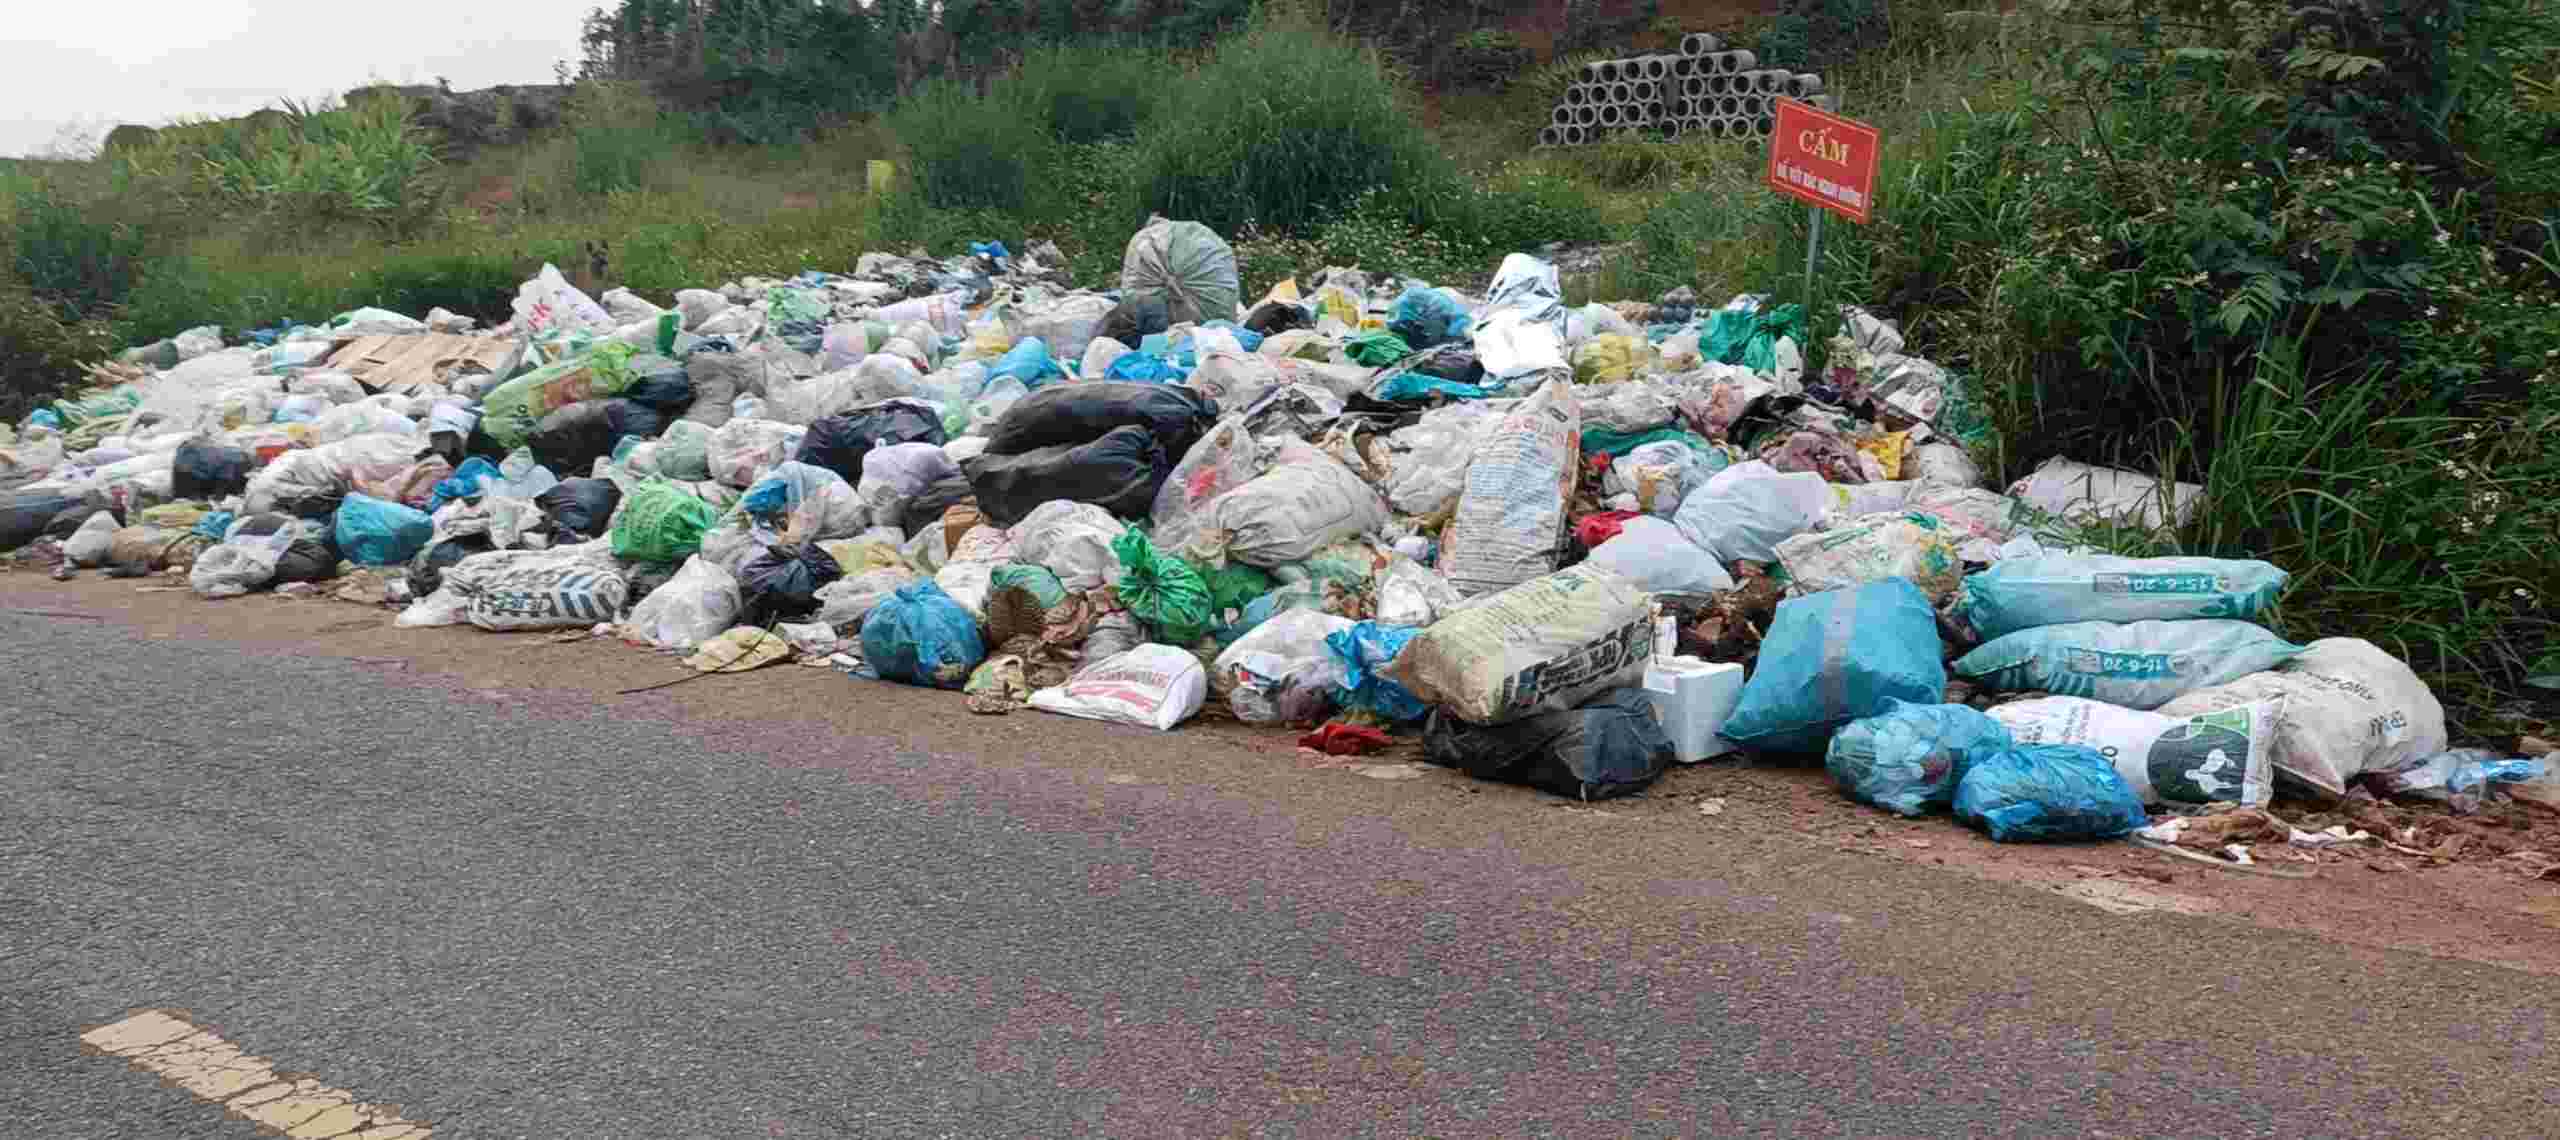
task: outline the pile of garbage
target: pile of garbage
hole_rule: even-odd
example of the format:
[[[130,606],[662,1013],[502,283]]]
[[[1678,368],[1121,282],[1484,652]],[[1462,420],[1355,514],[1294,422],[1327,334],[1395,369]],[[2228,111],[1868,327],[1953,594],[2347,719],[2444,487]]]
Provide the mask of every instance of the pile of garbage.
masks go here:
[[[1228,243],[1201,224],[1155,219],[1130,240],[1116,290],[1074,289],[1054,248],[862,256],[851,270],[679,291],[665,307],[620,288],[591,299],[549,268],[523,285],[505,326],[366,310],[225,343],[210,327],[132,351],[0,439],[0,546],[56,574],[177,575],[206,599],[269,591],[397,605],[399,626],[594,630],[725,673],[797,658],[866,678],[956,690],[973,713],[1031,709],[1168,730],[1206,711],[1303,731],[1306,747],[1353,754],[1416,738],[1434,763],[1587,798],[1641,790],[1671,766],[1739,751],[1825,763],[1849,796],[1905,815],[1945,808],[2001,840],[2159,836],[2202,805],[2263,810],[2279,782],[2334,800],[2356,785],[2455,805],[2544,794],[2546,762],[2448,751],[2442,708],[2407,666],[2365,641],[2288,642],[2261,625],[2288,579],[2263,561],[2119,558],[2074,545],[2086,523],[2167,527],[2191,513],[2203,489],[2055,459],[2008,488],[1986,487],[1978,461],[1992,430],[1963,378],[1908,352],[1892,323],[1853,309],[1818,375],[1806,371],[1802,312],[1760,296],[1565,306],[1555,267],[1525,253],[1504,258],[1484,295],[1336,266],[1246,302]]]

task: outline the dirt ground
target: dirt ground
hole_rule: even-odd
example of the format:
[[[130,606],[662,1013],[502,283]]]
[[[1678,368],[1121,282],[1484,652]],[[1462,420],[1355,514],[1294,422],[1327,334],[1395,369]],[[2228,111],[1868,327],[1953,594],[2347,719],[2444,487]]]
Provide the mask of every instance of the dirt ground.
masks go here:
[[[1547,808],[1644,826],[1755,829],[1773,843],[1810,844],[2056,893],[2124,916],[2166,911],[2308,933],[2355,945],[2408,951],[2560,974],[2560,880],[2560,815],[2510,803],[2471,817],[2386,805],[2352,817],[2279,801],[2273,814],[2307,831],[2344,823],[2396,842],[2352,842],[2314,852],[2278,841],[2252,844],[2255,868],[2209,865],[2126,843],[2000,846],[1944,816],[1908,820],[1854,803],[1838,793],[1822,770],[1727,762],[1675,769],[1643,795],[1588,804],[1478,782],[1422,763],[1418,743],[1362,758],[1329,757],[1295,746],[1296,734],[1205,716],[1180,730],[1180,747],[1302,769],[1314,795],[1358,795],[1364,778],[1426,781],[1456,802],[1478,795],[1528,796]],[[502,701],[506,690],[584,691],[602,696],[669,682],[668,698],[734,718],[792,717],[817,704],[840,708],[872,688],[831,669],[784,664],[750,675],[695,677],[668,655],[577,633],[492,634],[468,626],[404,631],[391,625],[395,610],[321,597],[296,599],[264,594],[208,603],[166,577],[109,581],[92,571],[66,583],[22,570],[0,573],[0,614],[120,624],[140,637],[229,643],[262,651],[340,658],[391,677],[437,674]],[[960,725],[939,747],[1035,746],[1044,713],[972,718],[957,695],[903,689],[877,698],[904,715],[940,716],[940,702]],[[886,715],[881,728],[896,737],[899,715]]]

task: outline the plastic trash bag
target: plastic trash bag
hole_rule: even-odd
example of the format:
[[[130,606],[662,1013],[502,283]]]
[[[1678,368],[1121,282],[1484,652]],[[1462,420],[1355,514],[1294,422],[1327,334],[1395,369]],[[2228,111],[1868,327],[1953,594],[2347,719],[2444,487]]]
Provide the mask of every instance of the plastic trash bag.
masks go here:
[[[215,545],[197,555],[189,574],[189,585],[199,597],[214,599],[243,595],[273,580],[281,557],[294,543],[296,535],[289,530],[266,536],[240,536]]]
[[[621,491],[610,479],[574,478],[562,481],[533,499],[534,504],[552,525],[554,543],[578,543],[604,536],[615,508],[620,503]]]
[[[1950,806],[1962,778],[1973,765],[2015,745],[2010,732],[1996,720],[1969,706],[1909,703],[1888,698],[1883,713],[1851,722],[1833,736],[1824,757],[1826,769],[1844,793],[1859,801],[1909,817],[1921,816],[1930,806]]]
[[[986,517],[1000,525],[1016,525],[1041,504],[1061,499],[1093,504],[1116,516],[1143,516],[1152,504],[1170,467],[1159,439],[1140,426],[1117,427],[1088,443],[1040,448],[1018,453],[980,455],[965,465],[969,483]]]
[[[1459,608],[1464,600],[1438,572],[1400,554],[1377,574],[1374,613],[1377,620],[1394,625],[1427,626]]]
[[[1519,319],[1549,325],[1558,339],[1564,335],[1567,318],[1563,304],[1559,272],[1553,264],[1528,254],[1515,252],[1505,256],[1494,275],[1485,305],[1487,316],[1507,310],[1515,311]]]
[[[1848,722],[1886,712],[1890,700],[1933,705],[1942,699],[1945,685],[1934,611],[1915,585],[1899,578],[1780,602],[1738,704],[1720,734],[1730,741],[1768,753],[1815,753],[1823,751],[1834,730]]]
[[[2290,579],[2286,571],[2262,561],[2185,557],[2140,559],[2101,554],[2049,554],[2001,561],[1965,579],[1960,613],[1980,636],[1989,639],[2036,627],[2095,621],[2120,622],[2191,619],[2258,619],[2270,611]]]
[[[2100,468],[2055,457],[2009,488],[2008,495],[2048,516],[2069,521],[2112,522],[2154,529],[2188,522],[2205,491],[2201,484],[2175,483],[2166,488],[2156,478],[2133,472]]]
[[[1213,620],[1207,586],[1198,573],[1178,559],[1164,555],[1153,546],[1142,532],[1130,530],[1117,537],[1111,546],[1124,569],[1116,582],[1117,592],[1126,609],[1172,645],[1193,646],[1209,633]]]
[[[613,318],[601,305],[569,283],[555,266],[546,263],[536,277],[523,283],[513,303],[516,330],[521,335],[538,335],[546,332],[585,330],[601,332],[614,328]]]
[[[1200,556],[1214,564],[1228,558],[1253,566],[1271,567],[1305,560],[1326,547],[1384,526],[1389,517],[1386,505],[1365,480],[1323,452],[1295,440],[1283,444],[1277,462],[1263,474],[1217,498],[1203,513],[1201,532],[1183,546],[1183,553]]]
[[[987,455],[1023,454],[1035,449],[1090,442],[1121,426],[1142,426],[1160,442],[1168,455],[1183,454],[1218,421],[1218,405],[1214,399],[1180,386],[1110,382],[1049,386],[1022,399],[1005,412],[1002,418],[988,433]]]
[[[1417,281],[1409,282],[1395,303],[1387,329],[1414,349],[1426,349],[1467,337],[1473,322],[1464,303],[1448,292]]]
[[[820,608],[815,619],[839,628],[850,626],[857,630],[872,610],[902,587],[918,581],[919,577],[912,569],[902,565],[895,567],[877,567],[852,573],[818,590]]]
[[[860,481],[864,457],[875,447],[906,443],[944,444],[947,438],[938,410],[922,400],[894,399],[813,420],[793,459],[833,471],[850,482]]]
[[[249,473],[257,466],[255,457],[247,451],[201,439],[190,439],[176,450],[172,462],[172,494],[180,499],[211,499],[245,490]]]
[[[1835,499],[1828,483],[1820,475],[1811,473],[1782,474],[1764,462],[1752,461],[1733,465],[1709,478],[1704,485],[1684,498],[1674,520],[1691,541],[1725,563],[1746,559],[1764,564],[1777,561],[1777,544],[1818,527]]]
[[[2005,749],[1972,765],[1959,783],[1952,803],[1958,819],[1984,830],[1997,842],[2077,841],[2117,838],[2149,824],[2142,801],[2103,756],[2090,748],[2067,745],[2023,745]]]
[[[935,579],[946,595],[970,612],[971,616],[983,619],[992,590],[994,572],[1015,559],[1016,553],[1010,534],[1002,529],[982,526],[970,529],[950,551],[949,560],[936,571]]]
[[[1229,708],[1240,721],[1250,724],[1297,724],[1321,720],[1331,711],[1336,692],[1347,686],[1342,663],[1327,649],[1327,637],[1351,630],[1355,622],[1310,608],[1277,613],[1228,645],[1214,660],[1213,667],[1221,684],[1231,686],[1228,696]]]
[[[699,555],[688,558],[675,575],[636,603],[620,628],[622,637],[663,650],[690,651],[734,625],[743,605],[737,580],[726,570]]]
[[[333,516],[334,541],[348,559],[364,566],[393,566],[405,564],[425,546],[434,529],[429,515],[413,508],[359,494],[349,494]]]
[[[1954,542],[1935,517],[1924,512],[1869,515],[1829,530],[1795,536],[1777,544],[1776,552],[1792,586],[1800,592],[1813,593],[1897,577],[1917,584],[1935,607],[1953,595],[1961,583],[1962,561]]]
[[[1326,648],[1340,666],[1343,679],[1335,699],[1343,708],[1395,722],[1409,722],[1422,719],[1431,709],[1420,698],[1383,672],[1423,630],[1415,628],[1386,626],[1374,621],[1360,621],[1347,630],[1338,630],[1327,635]]]
[[[1159,489],[1148,515],[1167,546],[1179,549],[1185,545],[1201,513],[1214,500],[1260,475],[1269,465],[1270,453],[1238,417],[1230,416],[1206,434],[1183,455]]]
[[[1424,734],[1426,758],[1433,763],[1458,769],[1475,778],[1522,784],[1585,801],[1631,794],[1649,786],[1674,761],[1673,745],[1642,688],[1619,688],[1599,693],[1579,706],[1490,727],[1463,722],[1447,708],[1433,709]]]
[[[743,416],[732,419],[714,430],[705,445],[705,459],[711,477],[722,484],[741,489],[750,486],[762,472],[788,458],[805,436],[805,428],[776,421]]]
[[[1015,543],[1014,556],[1017,561],[1034,564],[1051,572],[1067,590],[1082,594],[1116,580],[1124,569],[1113,547],[1127,529],[1106,510],[1091,504],[1054,499],[1039,506],[1007,530]]]
[[[2501,785],[2528,784],[2548,778],[2549,766],[2544,760],[2510,757],[2491,749],[2465,748],[2434,754],[2389,770],[2377,771],[2367,780],[2380,795],[2412,798],[2444,804],[2457,815],[2476,814],[2487,801],[2496,796]]]
[[[743,624],[761,626],[780,621],[797,621],[817,612],[821,605],[817,592],[842,577],[841,568],[816,542],[804,542],[796,548],[770,547],[748,560],[736,576],[742,605],[739,619]]]
[[[1454,507],[1465,487],[1468,467],[1485,439],[1502,426],[1505,414],[1485,405],[1461,403],[1426,412],[1417,423],[1389,433],[1384,442],[1391,459],[1390,470],[1378,485],[1397,514],[1437,521]]]
[[[597,459],[611,455],[617,442],[625,437],[654,438],[665,428],[666,416],[651,407],[623,398],[582,401],[546,413],[525,440],[538,462],[549,469],[560,472],[589,470]]]
[[[1996,705],[1988,713],[2023,744],[2065,744],[2092,748],[2108,759],[2143,803],[2206,803],[2219,801],[2262,807],[2271,798],[2273,755],[2282,697],[2181,716],[2139,711],[2078,697],[2052,696]]]
[[[1618,534],[1595,547],[1585,564],[1605,568],[1626,577],[1643,590],[1659,594],[1706,596],[1736,588],[1736,582],[1715,558],[1689,541],[1677,526],[1657,518],[1639,517],[1626,520]]]
[[[110,556],[115,532],[120,529],[116,517],[111,511],[99,510],[89,516],[62,544],[63,555],[73,566],[86,568],[104,565]]]
[[[985,654],[976,619],[931,581],[920,581],[899,588],[893,596],[875,606],[864,619],[861,628],[862,657],[883,679],[946,689],[960,689]]]
[[[704,537],[719,524],[719,509],[688,492],[662,480],[646,480],[630,491],[611,527],[611,550],[615,557],[636,561],[675,564],[702,549]]]
[[[830,469],[789,460],[774,467],[739,499],[738,508],[752,517],[806,541],[848,537],[862,532],[870,523],[870,513],[853,486]]]
[[[2087,697],[2132,709],[2153,709],[2193,689],[2217,685],[2276,667],[2305,650],[2250,622],[2226,620],[2083,622],[2027,629],[1991,640],[1954,662],[1954,671],[1999,691],[2042,691],[2058,695]]]
[[[1029,695],[1030,708],[1082,718],[1168,730],[1200,711],[1207,694],[1206,672],[1197,656],[1173,646],[1150,643],[1089,663],[1078,669],[1064,685],[1038,690]]]
[[[1240,296],[1237,269],[1232,248],[1209,227],[1197,222],[1169,220],[1155,217],[1130,240],[1124,254],[1120,284],[1124,305],[1133,300],[1161,304],[1168,324],[1234,317]]]
[[[1469,597],[1507,588],[1553,571],[1565,531],[1565,509],[1578,479],[1579,410],[1571,384],[1556,379],[1507,412],[1473,452],[1452,521],[1445,533],[1441,567],[1453,586]]]

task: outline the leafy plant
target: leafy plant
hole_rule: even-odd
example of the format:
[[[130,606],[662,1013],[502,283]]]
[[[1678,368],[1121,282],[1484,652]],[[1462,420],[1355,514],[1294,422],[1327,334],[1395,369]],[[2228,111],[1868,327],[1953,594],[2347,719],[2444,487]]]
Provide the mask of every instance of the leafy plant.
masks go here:
[[[1054,144],[1042,116],[1032,104],[1028,87],[1008,79],[993,80],[983,93],[970,81],[948,78],[931,81],[901,100],[887,121],[912,158],[914,184],[923,201],[935,207],[1019,209],[1030,200],[1036,172],[1045,168]]]

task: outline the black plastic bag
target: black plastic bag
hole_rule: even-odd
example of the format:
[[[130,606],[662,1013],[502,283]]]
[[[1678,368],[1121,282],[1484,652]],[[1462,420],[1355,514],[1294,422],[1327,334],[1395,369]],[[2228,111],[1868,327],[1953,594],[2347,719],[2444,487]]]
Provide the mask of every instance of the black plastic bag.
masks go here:
[[[938,525],[949,507],[972,498],[975,493],[974,487],[966,475],[954,475],[939,479],[908,501],[905,511],[897,522],[904,532],[911,535],[926,526]]]
[[[1154,293],[1127,297],[1106,314],[1097,331],[1097,336],[1110,338],[1134,349],[1145,336],[1168,331],[1171,322],[1169,309],[1162,295]]]
[[[488,552],[497,549],[487,533],[471,533],[455,536],[433,544],[422,550],[409,568],[408,581],[414,596],[423,597],[440,587],[443,573],[452,566],[472,554]]]
[[[625,606],[634,605],[674,578],[681,568],[682,563],[657,563],[633,562],[624,564],[627,568],[623,575],[626,583]]]
[[[526,441],[538,463],[561,475],[590,471],[596,459],[610,455],[621,437],[631,435],[654,440],[663,430],[667,417],[649,406],[625,398],[574,402],[550,412],[539,421]]]
[[[632,358],[631,365],[638,378],[620,393],[620,397],[648,406],[670,416],[680,415],[696,398],[696,391],[684,364],[668,357],[646,354]]]
[[[1561,795],[1588,800],[1625,795],[1644,789],[1673,761],[1673,746],[1642,689],[1630,687],[1604,692],[1572,710],[1538,715],[1497,726],[1480,726],[1461,721],[1443,708],[1433,708],[1425,729],[1426,760],[1458,769],[1476,778],[1529,785]]]
[[[1471,343],[1459,342],[1443,345],[1425,353],[1417,360],[1410,362],[1409,371],[1460,383],[1481,384],[1486,374]]]
[[[44,525],[41,536],[62,540],[70,538],[83,525],[100,510],[107,509],[85,501],[74,500],[79,504],[54,514]],[[125,516],[120,512],[112,512],[119,528],[126,525]]]
[[[586,542],[603,535],[620,497],[620,489],[609,480],[593,478],[568,478],[535,497],[534,502],[551,525],[553,542],[570,543]]]
[[[1242,327],[1267,337],[1286,331],[1312,328],[1314,323],[1308,311],[1299,305],[1287,301],[1271,300],[1258,305],[1248,312]]]
[[[1175,385],[1104,381],[1051,385],[1018,400],[999,420],[990,433],[986,454],[1018,455],[1044,448],[1092,443],[1116,428],[1134,425],[1149,431],[1167,453],[1180,457],[1217,422],[1219,409],[1215,400],[1193,389]]]
[[[799,462],[832,470],[857,486],[862,476],[862,460],[876,446],[918,442],[942,445],[947,438],[939,413],[928,402],[908,399],[892,399],[813,420],[793,458]]]
[[[50,525],[56,517],[77,510],[82,521],[97,508],[82,497],[43,492],[29,493],[23,492],[0,504],[0,551],[16,549],[47,535]],[[74,530],[81,524],[76,520],[71,525]]]
[[[297,520],[288,514],[270,512],[249,515],[235,520],[226,537],[262,537],[276,534],[296,525]],[[324,532],[332,528],[323,528]]]
[[[254,456],[248,451],[200,440],[189,440],[178,448],[173,456],[172,493],[178,499],[208,499],[244,491],[249,473],[256,465]]]
[[[328,544],[315,539],[297,539],[285,550],[277,562],[273,584],[309,581],[325,581],[335,577],[340,559],[336,551]]]
[[[840,565],[814,541],[793,550],[770,546],[747,561],[737,575],[743,605],[739,623],[760,626],[776,620],[795,621],[815,613],[820,607],[817,591],[842,577]]]
[[[1096,504],[1120,517],[1145,517],[1151,510],[1157,489],[1169,474],[1168,448],[1143,426],[1120,426],[1089,443],[1047,447],[1020,454],[983,454],[964,465],[981,511],[995,526],[1011,528],[1042,503],[1059,499]]]

